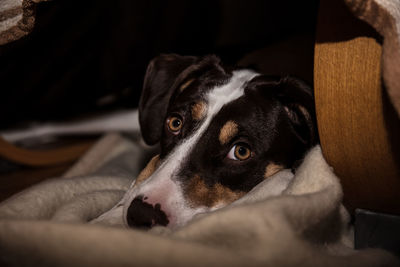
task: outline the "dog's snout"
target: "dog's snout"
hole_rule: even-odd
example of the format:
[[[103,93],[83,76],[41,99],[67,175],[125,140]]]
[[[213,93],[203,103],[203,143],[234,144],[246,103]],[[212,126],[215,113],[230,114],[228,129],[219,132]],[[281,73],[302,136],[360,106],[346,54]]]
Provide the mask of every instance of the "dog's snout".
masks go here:
[[[157,225],[165,226],[168,225],[169,221],[165,213],[161,209],[161,205],[157,203],[154,206],[144,201],[144,196],[138,196],[132,201],[128,209],[127,214],[127,222],[130,227],[140,228],[144,229],[148,229]]]

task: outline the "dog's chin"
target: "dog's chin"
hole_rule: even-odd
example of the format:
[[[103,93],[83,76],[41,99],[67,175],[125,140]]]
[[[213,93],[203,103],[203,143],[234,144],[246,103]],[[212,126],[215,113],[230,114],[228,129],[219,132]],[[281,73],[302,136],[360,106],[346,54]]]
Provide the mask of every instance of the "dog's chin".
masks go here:
[[[201,208],[194,209],[190,208],[183,211],[177,216],[172,215],[170,223],[165,227],[167,227],[173,230],[175,230],[181,228],[200,216],[212,211],[211,209],[204,207],[199,207]]]

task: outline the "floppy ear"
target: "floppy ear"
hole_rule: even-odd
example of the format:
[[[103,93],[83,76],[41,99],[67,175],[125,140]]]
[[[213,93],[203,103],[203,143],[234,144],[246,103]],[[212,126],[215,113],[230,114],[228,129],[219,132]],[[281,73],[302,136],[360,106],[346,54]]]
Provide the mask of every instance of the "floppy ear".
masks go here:
[[[312,88],[302,80],[291,76],[280,77],[276,76],[267,76],[263,75],[256,78],[261,80],[263,90],[263,94],[274,97],[282,104],[287,115],[290,123],[296,135],[301,143],[308,147],[314,145],[318,142],[315,114],[315,108]]]
[[[191,65],[195,63],[198,59],[197,57],[189,56],[181,56],[174,54],[169,54],[167,55],[161,55],[152,60],[149,64],[145,75],[142,93],[139,104],[139,121],[143,138],[147,144],[152,145],[156,143],[160,140],[164,121],[170,99],[173,94],[175,89],[174,86],[175,81],[180,74]]]
[[[287,76],[280,79],[277,93],[277,97],[283,105],[294,130],[301,142],[308,146],[316,145],[318,137],[316,127],[315,108],[314,100],[312,88],[302,80],[291,76]]]

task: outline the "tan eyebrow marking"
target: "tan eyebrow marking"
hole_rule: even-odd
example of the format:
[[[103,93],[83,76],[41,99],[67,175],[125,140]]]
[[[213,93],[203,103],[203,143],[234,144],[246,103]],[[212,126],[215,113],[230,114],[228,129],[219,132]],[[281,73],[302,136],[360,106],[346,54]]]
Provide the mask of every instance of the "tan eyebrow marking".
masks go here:
[[[135,181],[134,187],[135,186],[137,186],[148,178],[153,174],[157,167],[159,162],[159,155],[156,155],[150,160],[146,166],[140,173]]]
[[[225,123],[225,125],[221,128],[219,136],[219,140],[222,145],[226,144],[228,142],[237,134],[238,130],[238,126],[234,121],[230,120],[229,121]]]
[[[192,207],[201,206],[213,207],[219,204],[227,204],[232,202],[238,199],[246,193],[242,191],[234,191],[227,187],[217,183],[210,187],[206,185],[203,179],[201,179],[199,175],[195,175],[189,182],[185,189],[185,195],[189,202]]]
[[[278,164],[271,162],[273,163],[269,163],[266,167],[264,175],[264,178],[267,178],[275,174],[279,171],[283,169],[285,167],[283,166]]]
[[[191,79],[185,82],[185,83],[180,86],[179,91],[180,92],[181,92],[189,86],[194,80],[195,79]]]
[[[199,101],[193,105],[191,110],[192,114],[192,118],[195,120],[201,120],[206,114],[206,106],[207,106],[205,102],[201,101]]]

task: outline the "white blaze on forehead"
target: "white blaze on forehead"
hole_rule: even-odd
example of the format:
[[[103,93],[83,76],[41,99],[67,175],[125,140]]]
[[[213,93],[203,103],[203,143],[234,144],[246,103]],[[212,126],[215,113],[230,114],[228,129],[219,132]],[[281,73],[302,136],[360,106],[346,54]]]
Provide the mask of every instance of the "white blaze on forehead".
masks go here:
[[[207,94],[205,98],[207,105],[207,112],[205,118],[200,127],[192,136],[187,139],[179,146],[175,149],[175,153],[171,153],[169,157],[177,161],[177,156],[181,159],[185,158],[187,154],[189,154],[192,147],[196,144],[198,140],[203,134],[208,127],[212,120],[215,116],[220,110],[223,106],[235,100],[244,95],[244,84],[259,74],[249,70],[241,70],[239,71],[234,71],[232,76],[229,82],[221,86],[217,87],[213,89]]]
[[[169,169],[173,172],[182,160],[185,159],[199,139],[208,127],[212,120],[222,107],[244,95],[244,84],[255,77],[257,73],[247,70],[234,71],[229,82],[221,86],[213,88],[205,97],[207,104],[207,111],[206,116],[199,129],[198,129],[189,137],[176,147],[172,153],[170,153],[166,160],[162,164],[159,169],[163,169],[164,165],[168,165]],[[168,176],[172,176],[172,172],[167,172]]]
[[[176,146],[173,150],[160,165],[154,173],[138,187],[131,188],[127,193],[124,210],[124,218],[126,219],[126,213],[130,203],[138,195],[149,195],[149,201],[151,201],[151,195],[160,192],[165,192],[165,188],[169,189],[168,193],[162,197],[161,207],[168,215],[174,217],[178,214],[179,218],[173,219],[172,224],[181,225],[186,222],[197,213],[204,212],[204,208],[194,209],[187,206],[181,190],[179,186],[174,179],[180,169],[181,164],[188,156],[193,148],[204,133],[217,113],[220,111],[223,106],[235,100],[244,95],[244,89],[245,83],[249,81],[259,74],[248,70],[234,71],[228,83],[214,88],[204,97],[207,104],[207,110],[206,115],[200,127],[190,136],[180,144]],[[168,214],[171,211],[176,214]],[[157,200],[161,200],[157,196]]]

